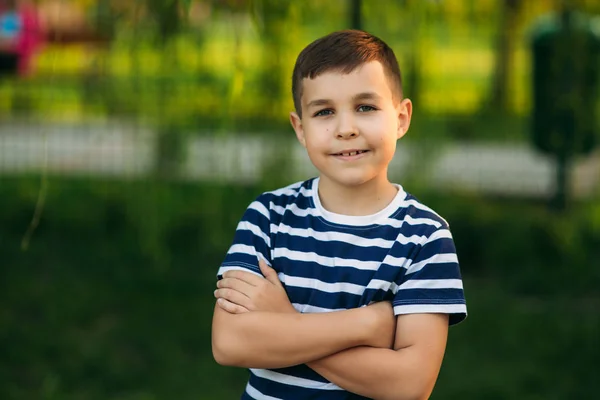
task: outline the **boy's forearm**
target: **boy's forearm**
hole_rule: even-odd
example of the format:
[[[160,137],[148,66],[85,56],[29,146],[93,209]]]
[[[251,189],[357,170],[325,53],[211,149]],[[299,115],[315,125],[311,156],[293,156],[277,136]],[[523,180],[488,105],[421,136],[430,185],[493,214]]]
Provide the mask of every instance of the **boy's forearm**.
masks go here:
[[[431,368],[431,363],[423,363],[418,353],[410,348],[395,350],[361,346],[345,350],[316,361],[306,363],[310,368],[338,386],[348,391],[376,400],[427,399],[430,395],[437,378],[438,371],[427,371],[423,369]]]
[[[357,309],[327,313],[313,314],[255,312],[240,314],[229,314],[217,307],[214,315],[212,342],[214,356],[217,362],[224,365],[252,368],[281,368],[305,363],[316,360],[352,347],[368,344],[371,334],[372,324],[368,314],[361,309]]]

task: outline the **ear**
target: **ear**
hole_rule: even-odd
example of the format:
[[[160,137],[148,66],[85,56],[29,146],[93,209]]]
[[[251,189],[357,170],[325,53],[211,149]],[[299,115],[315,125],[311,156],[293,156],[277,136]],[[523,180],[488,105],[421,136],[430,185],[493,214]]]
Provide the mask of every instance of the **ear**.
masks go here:
[[[306,147],[306,143],[304,133],[301,117],[300,119],[299,115],[295,112],[291,112],[290,115],[290,122],[295,132],[296,136],[298,140],[302,145],[304,147]]]
[[[396,105],[396,110],[398,118],[398,124],[397,139],[401,138],[405,135],[408,130],[410,126],[412,115],[412,103],[410,99],[406,98]]]

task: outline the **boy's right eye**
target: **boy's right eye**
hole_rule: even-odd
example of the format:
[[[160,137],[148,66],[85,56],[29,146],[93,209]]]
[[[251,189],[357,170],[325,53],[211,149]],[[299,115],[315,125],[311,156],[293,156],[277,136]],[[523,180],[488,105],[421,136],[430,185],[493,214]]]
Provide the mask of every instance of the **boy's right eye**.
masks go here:
[[[331,115],[333,112],[333,110],[329,109],[325,109],[317,112],[313,115],[314,117],[325,116]]]

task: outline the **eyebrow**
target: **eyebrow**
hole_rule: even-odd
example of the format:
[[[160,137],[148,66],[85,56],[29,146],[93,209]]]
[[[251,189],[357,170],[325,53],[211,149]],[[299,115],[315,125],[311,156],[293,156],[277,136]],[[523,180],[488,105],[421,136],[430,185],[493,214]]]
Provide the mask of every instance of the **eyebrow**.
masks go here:
[[[353,101],[366,100],[377,100],[381,98],[381,96],[374,92],[363,92],[356,95],[352,98]],[[333,103],[333,101],[329,99],[317,99],[309,102],[306,106],[307,108],[314,107],[329,105]]]

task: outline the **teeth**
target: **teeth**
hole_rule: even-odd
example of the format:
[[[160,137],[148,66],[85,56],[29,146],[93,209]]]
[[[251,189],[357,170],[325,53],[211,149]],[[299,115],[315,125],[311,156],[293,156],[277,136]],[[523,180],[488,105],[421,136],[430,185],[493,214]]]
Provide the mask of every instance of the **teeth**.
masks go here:
[[[343,156],[353,156],[359,154],[361,154],[365,151],[356,151],[352,152],[344,153],[339,153]]]

